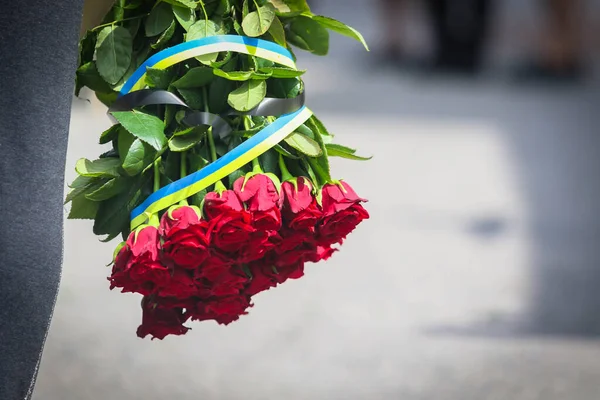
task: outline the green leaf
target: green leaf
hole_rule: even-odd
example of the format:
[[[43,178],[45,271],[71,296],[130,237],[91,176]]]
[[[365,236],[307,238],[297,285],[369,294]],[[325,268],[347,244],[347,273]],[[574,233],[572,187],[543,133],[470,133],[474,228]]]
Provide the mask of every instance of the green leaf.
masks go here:
[[[100,203],[92,201],[83,196],[80,196],[73,199],[70,211],[67,219],[82,219],[84,220],[93,219],[96,217]]]
[[[109,107],[115,102],[118,97],[118,93],[116,92],[106,93],[96,92],[95,95],[98,100],[106,106]]]
[[[130,32],[125,28],[111,25],[102,29],[99,33],[96,45],[96,64],[99,74],[103,77],[105,81],[112,85],[116,84],[123,76],[129,67],[132,56],[132,38]]]
[[[296,132],[297,132],[310,138],[313,139],[315,138],[314,133],[313,131],[304,124],[303,124],[296,128]]]
[[[93,59],[97,37],[96,31],[87,31],[79,43],[79,58],[78,67],[89,62],[93,61]]]
[[[295,132],[288,136],[285,140],[286,143],[295,149],[308,156],[313,157],[317,157],[322,155],[323,153],[318,143],[314,140],[304,135],[297,132]]]
[[[211,20],[205,20],[203,19],[196,22],[190,27],[186,36],[186,42],[220,34],[223,33],[220,26]],[[211,63],[216,61],[218,57],[218,53],[213,53],[200,56],[195,58],[202,63],[208,65]]]
[[[103,132],[100,137],[99,143],[101,144],[105,144],[110,142],[117,137],[117,134],[121,128],[122,127],[118,124],[112,126]]]
[[[354,160],[367,161],[373,158],[371,157],[363,157],[355,155],[356,151],[355,149],[352,149],[345,146],[334,144],[326,144],[327,151],[329,156],[339,157]]]
[[[146,46],[141,49],[135,53],[132,57],[130,65],[128,69],[121,79],[120,79],[118,83],[113,86],[113,90],[120,91],[125,83],[138,68],[146,59],[150,51],[150,47]]]
[[[295,78],[303,75],[307,70],[295,70],[290,68],[280,67],[263,67],[265,68],[260,68],[260,72],[270,75],[270,77],[275,78]]]
[[[125,129],[136,137],[147,143],[157,150],[161,150],[167,143],[167,139],[164,133],[165,126],[162,120],[149,114],[134,110],[134,111],[113,112],[112,114]]]
[[[226,72],[218,69],[214,69],[213,72],[215,76],[218,76],[229,80],[236,81],[246,81],[251,79],[253,75],[253,71],[236,71]]]
[[[139,179],[132,180],[132,183],[128,185],[127,189],[116,196],[100,203],[100,206],[96,215],[93,230],[96,235],[107,235],[114,237],[129,227],[129,214],[142,200],[142,190],[143,186],[149,183],[151,174],[147,174]]]
[[[287,47],[287,44],[284,27],[281,21],[278,17],[275,17],[270,27],[268,33],[272,36],[274,41],[278,44],[284,47]]]
[[[129,30],[130,33],[133,39],[136,37],[138,32],[141,25],[141,19],[139,18],[135,18],[137,19],[130,20],[124,23],[123,26],[124,27]]]
[[[107,200],[117,195],[123,191],[127,188],[128,181],[123,178],[113,178],[100,187],[94,191],[85,195],[87,199],[92,201],[99,202]]]
[[[360,42],[364,46],[367,51],[369,51],[369,48],[362,34],[355,29],[343,23],[332,18],[327,17],[323,16],[313,16],[312,19],[316,21],[324,27],[348,37],[352,38]]]
[[[153,88],[167,90],[174,76],[174,70],[170,68],[166,69],[159,69],[148,67],[146,70],[146,82],[149,87]]]
[[[314,162],[311,163],[311,166],[316,169],[319,176],[324,177],[326,181],[331,181],[330,168],[328,157],[327,149],[323,141],[323,136],[327,134],[327,130],[319,119],[314,115],[305,123],[313,132],[315,137],[315,140],[319,145],[323,153],[320,157],[316,158]]]
[[[200,110],[204,108],[205,102],[204,95],[202,91],[197,89],[178,89],[186,104],[192,109],[196,110]],[[176,119],[179,124],[181,121],[185,115],[185,111],[181,110],[176,113]]]
[[[262,168],[265,173],[272,173],[276,175],[280,175],[280,170],[278,165],[279,157],[278,152],[274,148],[262,154],[259,158],[259,161]]]
[[[221,28],[218,24],[211,20],[200,20],[191,25],[188,31],[186,38],[186,42],[203,38],[216,35],[221,32]]]
[[[234,82],[222,78],[218,78],[213,81],[209,87],[208,103],[210,111],[218,114],[223,112],[228,109],[228,102],[227,102],[229,93],[235,89]]]
[[[189,31],[190,27],[192,26],[196,19],[196,15],[193,9],[187,7],[183,7],[175,5],[172,6],[173,13],[176,19],[186,32]]]
[[[96,67],[96,63],[92,61],[83,65],[77,69],[77,89],[75,95],[78,96],[79,94],[79,89],[84,86],[96,92],[111,93],[112,89],[100,75]]]
[[[153,151],[151,147],[135,137],[127,131],[123,129],[119,134],[117,146],[120,159],[122,163],[122,167],[129,176],[133,176],[139,174],[147,164],[151,163],[153,160],[147,160],[148,156],[153,156]]]
[[[263,35],[268,31],[276,16],[275,9],[271,4],[267,4],[258,8],[257,10],[250,13],[242,20],[242,27],[246,35],[252,37],[257,37]]]
[[[182,6],[190,9],[195,10],[198,4],[199,3],[195,0],[163,0],[163,1],[172,5],[178,6]]]
[[[166,29],[156,41],[156,42],[150,45],[154,49],[160,49],[164,47],[167,43],[173,36],[175,32],[176,25],[176,21],[172,21],[168,28]]]
[[[311,12],[310,8],[305,0],[268,0],[275,8],[278,15],[289,16],[293,16],[298,15],[304,13],[309,13]]]
[[[207,85],[213,81],[214,77],[213,69],[206,67],[196,67],[191,69],[182,77],[178,80],[173,83],[173,86],[178,89],[185,89],[196,88],[201,87]]]
[[[242,20],[250,13],[249,9],[249,5],[248,0],[244,0],[243,2],[242,9]]]
[[[311,52],[316,55],[327,55],[329,48],[329,32],[318,22],[308,17],[303,16],[299,16],[294,18],[288,28],[287,34],[288,42],[300,48]]]
[[[97,178],[81,176],[77,176],[68,186],[70,188],[81,188],[89,185],[94,182]]]
[[[159,2],[151,11],[145,22],[145,33],[147,37],[151,37],[156,36],[160,34],[166,30],[172,23],[174,21],[174,17],[171,6],[163,2]]]
[[[298,96],[303,90],[303,84],[301,79],[297,78],[292,78],[288,79],[270,79],[268,82],[268,93],[270,97],[281,98],[293,98]]]
[[[68,194],[65,199],[65,204],[72,201],[78,197],[94,191],[103,185],[106,181],[106,179],[93,177],[78,176],[71,184],[70,186],[72,189]]]
[[[246,71],[233,71],[229,72],[223,71],[219,69],[214,69],[213,71],[214,75],[230,80],[235,81],[246,81],[251,79],[255,79],[262,80],[267,79],[272,76],[268,71],[266,72],[260,71],[262,72]]]
[[[228,102],[230,106],[239,111],[246,112],[256,107],[265,98],[267,86],[266,82],[262,80],[252,80],[244,83],[238,88],[231,92],[228,97]]]
[[[147,151],[146,146],[148,146],[139,139],[135,139],[129,147],[123,161],[122,167],[129,176],[134,176],[138,174],[143,170],[147,163],[145,162],[147,158]]]
[[[87,177],[103,177],[107,176],[114,177],[118,177],[119,175],[120,160],[116,158],[104,158],[92,161],[82,158],[77,161],[75,169],[78,174]]]
[[[207,127],[192,127],[179,132],[176,132],[169,142],[169,147],[171,151],[178,152],[182,152],[186,151],[190,149],[201,142],[207,130]]]

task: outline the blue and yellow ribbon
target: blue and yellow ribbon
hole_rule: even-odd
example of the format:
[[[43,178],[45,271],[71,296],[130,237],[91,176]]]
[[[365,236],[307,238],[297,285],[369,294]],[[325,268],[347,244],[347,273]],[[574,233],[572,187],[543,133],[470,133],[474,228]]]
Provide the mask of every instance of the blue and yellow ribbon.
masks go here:
[[[221,35],[217,36],[212,36],[183,43],[164,50],[154,55],[147,60],[137,69],[123,86],[120,93],[123,95],[135,90],[143,89],[145,85],[145,77],[147,68],[164,69],[183,61],[194,57],[221,52],[228,51],[243,53],[259,57],[291,68],[296,69],[295,61],[291,53],[285,48],[274,43],[265,40],[234,35]]]
[[[142,224],[151,216],[205,189],[239,169],[270,149],[280,142],[302,125],[313,113],[304,106],[294,112],[283,115],[216,161],[196,172],[166,186],[153,193],[139,206],[131,212],[131,230]],[[145,77],[147,68],[165,69],[177,63],[193,57],[224,51],[233,51],[248,54],[266,59],[291,68],[297,69],[292,54],[286,49],[274,43],[264,40],[232,35],[222,35],[209,37],[188,42],[166,49],[152,56],[137,69],[122,87],[120,96],[145,87]]]

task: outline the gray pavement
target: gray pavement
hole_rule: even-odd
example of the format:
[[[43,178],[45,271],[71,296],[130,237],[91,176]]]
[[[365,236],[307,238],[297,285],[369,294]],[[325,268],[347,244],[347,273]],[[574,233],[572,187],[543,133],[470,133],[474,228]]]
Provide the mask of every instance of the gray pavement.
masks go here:
[[[600,398],[600,245],[600,178],[599,97],[593,87],[516,87],[492,80],[468,82],[451,79],[426,79],[371,69],[357,46],[344,39],[335,39],[332,58],[301,57],[300,66],[308,68],[309,103],[342,144],[359,147],[362,154],[376,155],[368,164],[335,159],[334,174],[349,181],[369,202],[371,217],[329,262],[308,267],[304,278],[258,296],[250,314],[228,327],[198,322],[187,336],[151,342],[134,336],[140,318],[139,297],[109,291],[106,279],[112,246],[96,241],[89,222],[66,221],[65,264],[62,287],[41,367],[34,400],[288,399],[517,400],[594,400]],[[68,179],[73,179],[76,158],[97,156],[96,135],[110,123],[97,103],[75,102],[68,164]],[[351,0],[346,8],[336,8],[332,1],[322,3],[323,14],[338,15],[373,34],[359,1]]]

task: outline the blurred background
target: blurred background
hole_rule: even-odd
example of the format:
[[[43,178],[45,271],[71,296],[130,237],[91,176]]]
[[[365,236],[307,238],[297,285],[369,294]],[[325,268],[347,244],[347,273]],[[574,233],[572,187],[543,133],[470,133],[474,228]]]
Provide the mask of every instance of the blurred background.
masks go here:
[[[299,53],[299,66],[306,69],[308,103],[341,142],[375,158],[368,163],[334,160],[333,175],[346,179],[368,202],[371,216],[328,263],[307,266],[306,277],[257,296],[251,313],[228,327],[196,322],[188,335],[159,341],[139,340],[134,334],[140,318],[139,297],[109,291],[106,279],[112,246],[100,243],[92,234],[90,222],[66,222],[65,273],[34,396],[35,400],[292,399],[592,400],[600,398],[600,289],[600,73],[600,0],[312,0],[314,12],[340,19],[363,32],[373,51],[368,53],[350,39],[332,34],[331,55],[325,59]],[[91,145],[109,123],[100,104],[74,99],[67,181],[74,179],[73,165],[78,157],[95,157],[100,149]]]

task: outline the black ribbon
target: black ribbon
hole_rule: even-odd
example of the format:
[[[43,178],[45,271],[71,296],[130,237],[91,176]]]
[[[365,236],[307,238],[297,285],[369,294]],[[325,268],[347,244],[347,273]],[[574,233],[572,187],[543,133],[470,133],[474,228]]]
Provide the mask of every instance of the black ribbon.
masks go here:
[[[126,111],[130,111],[136,108],[151,105],[175,105],[183,107],[190,110],[183,119],[182,123],[188,126],[209,126],[213,128],[213,134],[223,138],[230,134],[232,130],[227,121],[219,115],[208,112],[198,111],[193,110],[182,100],[176,95],[166,90],[152,89],[143,89],[129,93],[118,98],[109,108],[108,113],[110,117],[115,123],[117,122],[111,114],[113,112]],[[241,112],[231,109],[223,115],[230,116],[248,115],[251,116],[273,116],[277,117],[286,114],[293,113],[305,105],[305,93],[303,92],[296,97],[287,99],[273,98],[266,98],[255,108],[247,112]]]

